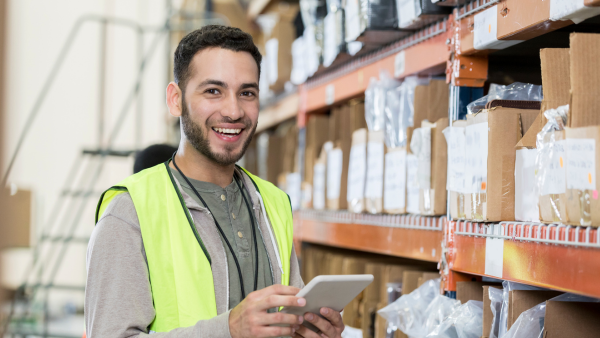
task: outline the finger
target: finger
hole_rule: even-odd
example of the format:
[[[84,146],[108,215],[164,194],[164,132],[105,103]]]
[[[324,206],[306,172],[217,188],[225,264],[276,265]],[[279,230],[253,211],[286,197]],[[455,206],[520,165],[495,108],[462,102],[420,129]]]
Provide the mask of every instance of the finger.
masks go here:
[[[344,326],[342,318],[341,313],[330,308],[323,307],[325,308],[321,308],[320,313],[335,327],[340,328],[343,330]]]
[[[284,306],[293,307],[301,307],[306,305],[306,300],[301,297],[290,296],[276,295],[270,295],[260,300],[256,305],[258,310],[264,310],[272,308]]]
[[[319,329],[326,336],[332,338],[336,337],[337,333],[334,326],[327,320],[322,318],[315,314],[311,313],[307,313],[304,315],[304,319]]]
[[[292,328],[290,327],[280,327],[270,326],[266,326],[258,329],[256,331],[253,335],[257,337],[265,338],[278,337],[287,336],[291,336],[292,334]]]
[[[294,332],[304,338],[323,338],[323,337],[313,331],[309,329],[303,325],[299,325],[301,326]]]
[[[256,324],[261,326],[275,324],[281,324],[298,325],[303,322],[303,317],[291,314],[281,313],[283,312],[273,313],[267,314],[260,316],[256,322]]]
[[[290,295],[295,296],[300,290],[299,288],[291,286],[288,286],[277,284],[265,288],[254,292],[252,293],[256,294],[259,298],[263,298],[266,297],[270,295]]]

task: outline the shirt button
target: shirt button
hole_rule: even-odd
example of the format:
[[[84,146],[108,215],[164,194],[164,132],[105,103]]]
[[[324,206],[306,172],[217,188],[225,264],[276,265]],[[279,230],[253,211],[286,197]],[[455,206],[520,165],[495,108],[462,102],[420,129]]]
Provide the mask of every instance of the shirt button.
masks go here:
[[[232,217],[235,221],[236,218],[235,214],[232,213]]]
[[[227,200],[226,199],[226,196],[225,195],[221,195],[222,202],[223,201]]]
[[[238,236],[241,238],[243,238],[243,235],[241,231],[238,231]]]

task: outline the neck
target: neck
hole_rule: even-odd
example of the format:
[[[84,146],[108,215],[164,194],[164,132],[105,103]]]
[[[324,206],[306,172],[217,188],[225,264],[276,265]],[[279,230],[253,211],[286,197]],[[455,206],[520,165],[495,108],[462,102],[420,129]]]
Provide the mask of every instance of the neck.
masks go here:
[[[175,161],[180,170],[189,178],[200,181],[212,183],[224,188],[232,183],[235,166],[235,164],[225,166],[219,165],[196,150],[189,142],[182,140],[175,156]],[[175,169],[175,167],[171,161],[170,166]]]

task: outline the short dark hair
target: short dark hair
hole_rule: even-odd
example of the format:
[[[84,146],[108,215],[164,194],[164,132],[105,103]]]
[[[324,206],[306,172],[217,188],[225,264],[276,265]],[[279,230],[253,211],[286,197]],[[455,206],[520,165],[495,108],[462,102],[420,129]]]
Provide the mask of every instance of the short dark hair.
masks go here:
[[[216,47],[231,50],[237,52],[248,52],[253,57],[257,64],[260,76],[262,57],[251,36],[240,29],[232,27],[219,25],[208,25],[192,32],[185,36],[179,43],[174,55],[174,77],[175,81],[183,91],[190,75],[190,62],[197,52],[207,48]]]

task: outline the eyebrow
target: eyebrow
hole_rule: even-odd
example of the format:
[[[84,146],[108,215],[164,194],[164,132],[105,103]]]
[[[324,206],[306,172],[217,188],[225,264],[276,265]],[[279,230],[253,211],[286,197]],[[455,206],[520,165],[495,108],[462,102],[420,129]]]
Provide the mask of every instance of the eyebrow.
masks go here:
[[[259,89],[259,88],[258,84],[253,82],[254,83],[245,83],[240,86],[240,89],[246,89],[250,88]]]
[[[218,80],[211,79],[207,79],[199,84],[198,87],[200,87],[208,85],[214,85],[226,88],[228,87],[226,83],[222,81]]]

